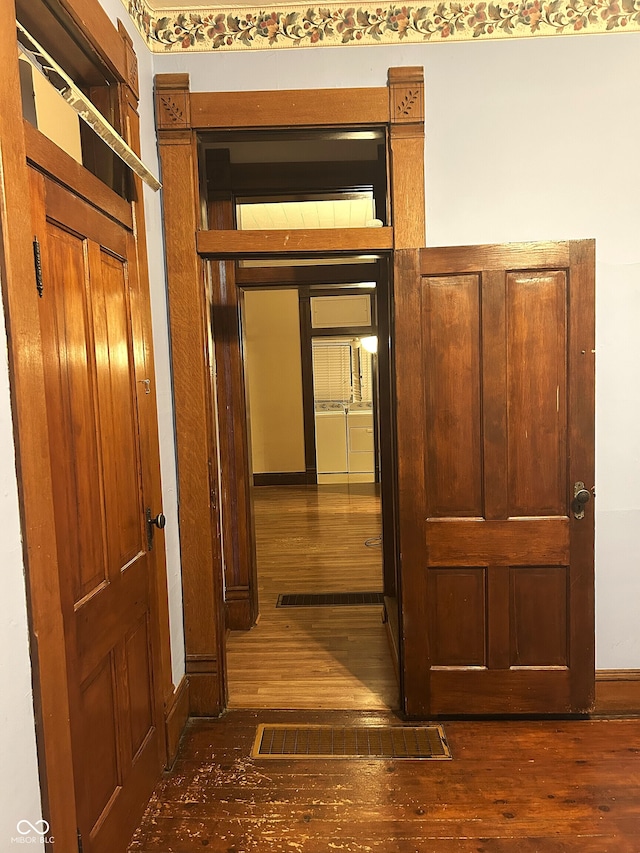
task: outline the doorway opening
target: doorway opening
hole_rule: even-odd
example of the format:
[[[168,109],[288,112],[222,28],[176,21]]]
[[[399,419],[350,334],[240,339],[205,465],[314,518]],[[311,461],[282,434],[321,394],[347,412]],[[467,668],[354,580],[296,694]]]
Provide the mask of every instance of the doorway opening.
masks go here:
[[[216,395],[220,426],[223,541],[238,543],[225,561],[226,667],[230,707],[269,707],[386,708],[398,705],[395,540],[390,506],[393,496],[391,407],[389,257],[377,254],[341,250],[342,229],[369,231],[389,222],[385,130],[381,128],[217,133],[200,138],[208,227],[260,236],[279,231],[326,234],[330,246],[323,255],[304,254],[304,244],[285,254],[263,239],[260,253],[209,260],[212,339],[216,348]],[[376,593],[378,605],[277,607],[282,595]],[[231,519],[223,509],[230,504],[237,510]]]
[[[279,261],[242,262],[235,273],[239,287],[250,467],[252,475],[251,504],[254,523],[259,618],[251,630],[232,630],[227,638],[227,669],[230,707],[302,708],[395,708],[398,703],[398,687],[389,641],[388,608],[395,608],[395,591],[384,580],[381,449],[388,437],[388,395],[380,391],[379,356],[386,376],[389,354],[376,352],[379,327],[387,328],[387,310],[379,307],[379,292],[385,299],[386,282],[379,282],[384,265],[379,258],[315,259],[313,267],[298,258],[283,266]],[[297,284],[276,286],[279,269],[281,279],[296,277]],[[270,284],[260,285],[261,271]],[[324,268],[326,283],[317,282]]]

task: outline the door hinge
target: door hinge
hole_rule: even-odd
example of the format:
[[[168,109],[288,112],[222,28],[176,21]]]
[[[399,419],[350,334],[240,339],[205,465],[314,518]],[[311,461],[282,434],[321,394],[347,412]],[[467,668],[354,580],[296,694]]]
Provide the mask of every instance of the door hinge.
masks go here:
[[[35,271],[36,287],[38,292],[38,296],[42,298],[44,289],[42,271],[41,251],[39,242],[36,236],[33,242],[33,248]]]
[[[78,853],[83,853],[83,844],[81,832],[78,828],[77,830],[77,831]]]

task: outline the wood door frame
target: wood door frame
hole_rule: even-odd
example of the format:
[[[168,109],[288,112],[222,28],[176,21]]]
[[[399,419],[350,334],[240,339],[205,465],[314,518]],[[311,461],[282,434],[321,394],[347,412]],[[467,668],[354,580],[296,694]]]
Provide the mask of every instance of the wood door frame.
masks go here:
[[[138,305],[138,332],[147,376],[154,375],[142,186],[139,178],[132,181],[132,201],[123,200],[33,128],[23,123],[17,48],[12,39],[4,39],[0,48],[0,61],[7,77],[0,91],[0,152],[3,180],[0,190],[0,272],[7,329],[10,381],[27,596],[38,753],[43,812],[61,849],[70,850],[77,848],[77,825],[72,758],[64,632],[56,550],[53,494],[47,434],[43,356],[33,262],[33,236],[30,205],[29,168],[47,173],[134,232],[137,269],[132,271],[132,285]],[[34,34],[54,54],[67,44],[86,69],[94,68],[104,80],[105,69],[118,91],[118,109],[123,135],[134,149],[139,152],[137,63],[131,40],[122,26],[116,30],[97,0],[60,0],[56,6],[41,0],[18,0],[20,14],[28,17]],[[157,699],[169,713],[175,700],[171,669],[165,549],[162,538],[157,536],[151,594],[153,618],[151,627]],[[160,511],[162,497],[159,466],[151,460],[159,459],[156,396],[153,380],[149,396],[140,392],[138,400],[142,447],[145,460],[141,468],[145,498]],[[9,22],[17,17],[15,0],[0,0],[0,9]],[[166,730],[160,739],[165,763],[167,759],[167,728],[164,720],[157,721]]]
[[[353,89],[250,92],[190,92],[188,74],[156,75],[156,115],[164,190],[164,211],[175,401],[187,671],[189,679],[192,715],[218,714],[226,707],[225,644],[223,566],[233,564],[230,535],[220,539],[220,495],[225,493],[226,459],[221,459],[215,413],[215,362],[206,256],[233,258],[249,254],[290,254],[295,251],[325,253],[389,252],[396,248],[418,248],[425,243],[424,162],[424,87],[422,67],[389,68],[388,87]],[[335,128],[380,127],[386,129],[389,227],[374,229],[351,229],[346,232],[243,232],[206,228],[206,180],[202,179],[198,155],[198,134],[216,129],[253,130],[298,128]],[[250,614],[250,565],[232,582],[244,596],[238,606]],[[247,463],[241,479],[233,485],[246,495],[251,486]],[[233,535],[246,538],[250,530],[235,518]],[[230,400],[217,400],[217,411],[225,416]],[[246,442],[247,420],[237,419],[234,428],[243,430]],[[237,375],[241,375],[241,365],[235,365]]]

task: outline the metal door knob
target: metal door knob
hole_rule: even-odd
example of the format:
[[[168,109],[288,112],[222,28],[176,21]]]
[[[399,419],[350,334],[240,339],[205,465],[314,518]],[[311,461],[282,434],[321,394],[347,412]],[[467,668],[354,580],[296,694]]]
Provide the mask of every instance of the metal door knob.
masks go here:
[[[584,518],[584,508],[590,499],[591,495],[590,491],[585,488],[583,482],[577,482],[574,487],[574,497],[571,504],[571,508],[575,518],[579,520]]]
[[[163,529],[166,525],[166,518],[163,513],[159,513],[155,518],[149,518],[148,521],[159,529]]]
[[[590,499],[590,492],[586,489],[582,489],[577,492],[574,498],[575,502],[581,505],[586,504]]]

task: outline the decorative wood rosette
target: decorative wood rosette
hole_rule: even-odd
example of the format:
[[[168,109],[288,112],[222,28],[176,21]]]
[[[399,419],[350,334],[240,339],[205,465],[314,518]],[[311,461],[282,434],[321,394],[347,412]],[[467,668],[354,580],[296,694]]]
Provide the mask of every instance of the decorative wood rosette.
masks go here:
[[[317,6],[277,4],[273,7],[229,9],[211,8],[193,10],[168,9],[155,11],[146,0],[121,0],[152,51],[163,52],[263,49],[294,47],[437,42],[559,35],[566,34],[640,31],[640,0],[500,0],[496,2],[458,2],[452,0],[404,6],[386,3],[351,6]]]

